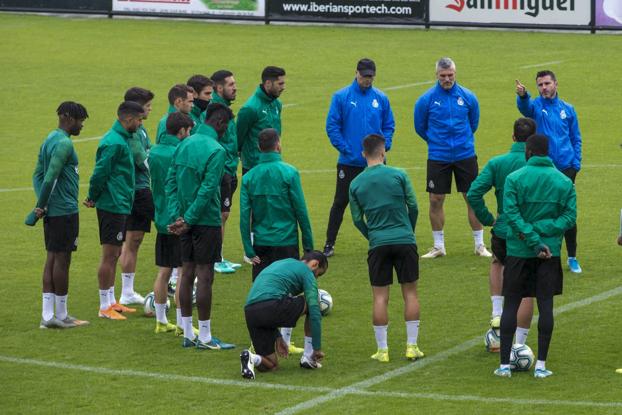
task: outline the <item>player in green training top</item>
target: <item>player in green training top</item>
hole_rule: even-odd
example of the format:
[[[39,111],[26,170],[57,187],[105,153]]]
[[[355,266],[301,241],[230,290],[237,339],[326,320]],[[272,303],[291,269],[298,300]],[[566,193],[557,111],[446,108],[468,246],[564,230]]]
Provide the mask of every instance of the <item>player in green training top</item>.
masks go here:
[[[39,218],[44,218],[44,237],[47,254],[43,272],[43,296],[41,328],[70,328],[89,323],[70,316],[67,311],[67,305],[69,278],[69,270],[72,254],[77,248],[79,229],[78,204],[79,183],[78,168],[78,159],[70,137],[80,135],[84,120],[88,117],[87,109],[79,103],[68,101],[60,104],[56,112],[59,118],[58,128],[50,133],[41,146],[33,179],[33,183],[37,199],[36,207],[26,220],[26,224],[33,226]]]
[[[134,87],[127,90],[124,97],[125,101],[135,102],[143,107],[143,122],[130,138],[128,143],[132,152],[135,169],[135,181],[134,198],[131,212],[127,219],[126,226],[126,237],[123,244],[120,259],[122,282],[122,293],[119,301],[120,305],[144,304],[144,297],[134,291],[134,281],[138,252],[143,240],[145,233],[149,233],[151,229],[151,222],[154,217],[154,209],[153,198],[150,187],[150,175],[148,163],[148,156],[151,146],[151,142],[143,123],[148,117],[152,109],[152,102],[154,95],[151,91],[138,87]],[[114,298],[114,287],[111,287],[111,302]]]
[[[158,124],[156,136],[156,144],[159,144],[163,137],[167,135],[166,123],[169,115],[176,112],[180,112],[187,115],[192,111],[194,99],[194,90],[187,85],[183,84],[174,85],[169,91],[168,94],[169,107],[167,112],[160,120]]]
[[[363,153],[368,167],[353,180],[350,186],[349,197],[353,222],[369,243],[368,261],[369,275],[373,296],[373,323],[378,350],[371,358],[383,362],[390,362],[387,341],[389,289],[393,281],[393,269],[395,268],[405,303],[404,313],[407,333],[406,358],[413,360],[424,356],[417,346],[420,312],[417,291],[417,281],[419,277],[419,261],[414,232],[418,214],[418,209],[414,191],[411,183],[405,172],[385,165],[385,138],[376,134],[369,134],[363,141]]]
[[[301,261],[291,258],[274,262],[262,271],[259,277],[253,284],[248,295],[244,309],[247,326],[255,352],[244,350],[240,356],[242,377],[249,379],[255,379],[254,367],[263,372],[274,370],[278,367],[277,355],[288,357],[289,352],[278,328],[283,326],[294,327],[299,319],[304,315],[305,346],[303,355],[300,361],[300,367],[308,369],[319,369],[324,355],[321,349],[321,317],[316,279],[325,273],[328,267],[327,257],[319,251],[306,252]]]
[[[502,286],[503,282],[503,269],[506,258],[506,237],[508,228],[503,208],[503,197],[505,181],[509,174],[525,166],[525,140],[536,132],[536,122],[529,118],[520,118],[515,121],[513,129],[513,143],[510,152],[492,158],[472,183],[467,194],[467,200],[475,215],[483,226],[492,226],[491,248],[493,255],[489,273],[489,283],[492,305],[492,317],[490,323],[491,328],[499,331],[503,306]],[[516,333],[516,343],[525,344],[533,315],[533,298],[524,298],[518,312],[518,325]],[[494,187],[497,204],[497,218],[490,212],[485,203],[483,196]]]
[[[198,74],[192,76],[188,79],[186,84],[193,89],[193,106],[190,115],[195,124],[191,134],[195,134],[200,125],[204,123],[206,109],[211,101],[214,88],[213,89],[214,84],[212,80],[204,75]]]

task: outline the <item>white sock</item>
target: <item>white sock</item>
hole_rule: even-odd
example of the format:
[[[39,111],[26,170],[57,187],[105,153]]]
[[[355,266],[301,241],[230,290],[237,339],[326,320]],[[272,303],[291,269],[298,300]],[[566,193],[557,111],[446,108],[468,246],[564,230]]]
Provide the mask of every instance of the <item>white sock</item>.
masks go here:
[[[102,290],[100,288],[99,292],[100,302],[100,310],[106,310],[111,307],[109,306],[111,305],[109,299],[109,291],[108,289]]]
[[[289,346],[291,341],[292,328],[288,328],[284,327],[280,329],[280,330],[282,337],[285,343]]]
[[[169,281],[176,284],[177,282],[179,272],[179,268],[173,268],[170,280]]]
[[[179,327],[183,328],[183,322],[181,308],[176,308],[176,325]]]
[[[67,307],[67,301],[68,295],[60,296],[56,295],[55,298],[55,313],[56,317],[60,320],[64,320],[68,316]]]
[[[122,296],[126,297],[127,296],[132,296],[134,292],[134,279],[135,273],[123,273],[121,274],[122,278]]]
[[[200,320],[198,321],[199,327],[199,336],[198,336],[200,341],[206,343],[210,342],[212,340],[211,329],[211,320]]]
[[[494,317],[501,316],[503,308],[503,296],[501,296],[493,295],[492,297],[491,295],[492,307],[492,316]]]
[[[407,341],[408,344],[417,344],[418,335],[420,320],[415,320],[413,321],[406,321]]]
[[[510,369],[510,365],[508,364],[500,364],[500,368],[503,369]]]
[[[261,364],[262,360],[260,355],[254,354],[250,352],[249,353],[249,359],[251,363],[255,366],[259,366]]]
[[[373,326],[378,349],[386,349],[388,348],[387,341],[387,333],[388,325],[378,326],[373,325],[375,326]]]
[[[114,286],[113,286],[109,288],[108,293],[108,298],[110,305],[112,305],[116,304],[115,295]]]
[[[442,230],[440,231],[433,231],[434,247],[443,249],[445,248],[444,241],[444,231]]]
[[[156,315],[156,321],[162,324],[167,324],[168,322],[166,314],[166,304],[162,304],[154,303]]]
[[[484,245],[484,241],[483,237],[484,233],[483,228],[482,230],[476,231],[472,231],[474,240],[474,244],[476,248],[482,245]]]
[[[517,327],[515,334],[515,342],[519,344],[525,344],[526,342],[529,331],[529,328],[525,328]]]
[[[184,332],[184,337],[188,339],[193,340],[195,337],[193,332],[192,321],[192,316],[188,316],[190,317],[182,317],[182,324]]]
[[[312,356],[313,352],[312,337],[305,336],[304,339],[304,356],[309,357],[309,358]]]
[[[42,298],[42,316],[43,320],[49,320],[54,317],[55,293],[43,293]]]
[[[545,361],[539,360],[536,361],[535,369],[538,370],[538,369],[545,370]]]

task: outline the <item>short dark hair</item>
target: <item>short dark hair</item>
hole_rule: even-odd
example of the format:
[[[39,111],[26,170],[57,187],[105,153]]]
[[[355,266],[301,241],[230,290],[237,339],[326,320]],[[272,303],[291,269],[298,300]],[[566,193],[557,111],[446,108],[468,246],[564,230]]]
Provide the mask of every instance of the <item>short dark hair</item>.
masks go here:
[[[262,83],[264,83],[269,80],[274,81],[278,79],[279,77],[287,75],[284,69],[279,67],[273,66],[266,66],[262,72],[261,77]]]
[[[526,140],[526,150],[531,151],[534,156],[548,156],[548,142],[549,140],[547,136],[539,134],[535,134],[531,136]]]
[[[233,117],[233,113],[230,108],[222,104],[218,103],[212,103],[207,106],[205,113],[205,123],[207,123],[214,118],[223,117],[225,122],[229,122]]]
[[[364,138],[363,143],[363,148],[366,155],[371,156],[379,156],[381,149],[384,149],[386,141],[384,137],[378,134],[369,134]]]
[[[75,120],[83,120],[88,118],[88,113],[85,107],[81,104],[76,102],[70,101],[65,101],[60,104],[56,111],[58,116],[64,116],[69,117]]]
[[[123,101],[119,106],[117,111],[117,115],[119,119],[124,119],[128,117],[136,117],[144,115],[144,110],[142,106],[138,103],[134,101]]]
[[[316,250],[311,250],[313,251],[309,251],[305,252],[301,260],[309,262],[309,261],[313,260],[317,260],[319,264],[318,264],[320,268],[326,270],[328,267],[328,260],[326,256],[320,251]]]
[[[513,134],[517,142],[525,142],[531,135],[535,134],[536,130],[536,124],[534,120],[530,118],[521,117],[516,120],[514,124]]]
[[[192,88],[198,94],[205,88],[209,86],[213,86],[213,81],[209,78],[203,75],[198,74],[190,77],[186,84]]]
[[[233,76],[233,72],[226,70],[222,69],[224,70],[219,70],[213,73],[211,77],[211,80],[216,84],[220,85],[224,85],[225,79],[229,77]]]
[[[182,128],[186,128],[193,127],[194,123],[192,119],[186,114],[179,112],[175,112],[168,115],[166,122],[166,130],[167,134],[173,135],[177,135]]]
[[[280,139],[278,131],[272,128],[266,128],[261,131],[258,136],[258,140],[259,148],[261,152],[267,152],[274,151]]]
[[[139,87],[132,87],[125,92],[124,99],[126,101],[130,101],[138,103],[142,106],[153,100],[154,94],[150,91],[146,89]]]
[[[536,76],[536,80],[539,78],[547,76],[550,76],[553,81],[555,81],[557,80],[555,75],[553,71],[549,70],[545,70],[537,72]]]
[[[188,85],[184,84],[177,84],[170,89],[168,93],[168,100],[170,105],[174,105],[175,100],[179,98],[186,99],[188,93],[192,93],[192,89]]]

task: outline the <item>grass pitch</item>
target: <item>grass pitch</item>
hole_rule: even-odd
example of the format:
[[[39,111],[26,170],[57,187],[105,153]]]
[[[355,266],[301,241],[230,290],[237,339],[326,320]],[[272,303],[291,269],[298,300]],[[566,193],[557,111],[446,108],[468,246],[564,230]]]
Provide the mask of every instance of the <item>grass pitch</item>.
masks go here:
[[[202,410],[218,413],[336,413],[525,414],[622,414],[621,377],[613,372],[622,362],[617,335],[622,327],[616,316],[622,292],[617,239],[622,165],[618,122],[621,108],[615,81],[622,78],[620,36],[584,34],[228,25],[181,21],[44,17],[0,14],[1,95],[0,211],[2,280],[0,296],[6,301],[0,312],[0,407],[3,413],[164,413]],[[255,383],[241,382],[238,353],[248,342],[242,307],[251,281],[248,266],[231,276],[216,276],[212,322],[214,335],[242,346],[233,351],[203,352],[181,349],[179,337],[153,334],[154,320],[132,315],[126,323],[97,319],[97,270],[99,249],[95,211],[81,209],[80,246],[72,261],[69,312],[92,323],[89,327],[66,331],[40,330],[40,278],[44,257],[41,227],[26,228],[22,221],[35,202],[30,180],[40,143],[56,124],[55,108],[63,99],[82,102],[91,114],[76,145],[80,161],[83,198],[93,165],[97,140],[112,124],[117,106],[127,88],[138,84],[155,91],[154,110],[145,125],[153,138],[157,122],[167,109],[167,89],[193,75],[228,67],[239,81],[236,111],[256,87],[262,67],[273,64],[287,68],[287,88],[283,95],[283,157],[300,169],[317,247],[322,246],[333,193],[337,154],[324,134],[324,123],[332,92],[352,82],[357,60],[364,56],[374,58],[379,69],[375,84],[388,93],[398,125],[388,163],[408,169],[421,205],[417,236],[420,253],[432,245],[425,190],[426,145],[414,132],[412,116],[414,100],[432,84],[436,59],[451,55],[458,64],[458,81],[479,95],[481,118],[476,145],[481,167],[492,156],[509,150],[512,124],[519,114],[515,106],[514,79],[519,79],[535,92],[534,72],[549,67],[558,74],[560,96],[576,106],[583,136],[585,160],[577,181],[579,212],[579,255],[584,272],[580,277],[566,273],[564,295],[556,298],[556,326],[547,365],[556,375],[541,382],[524,373],[504,380],[491,375],[499,356],[484,352],[483,337],[489,319],[488,261],[472,255],[472,241],[462,198],[453,193],[446,201],[446,258],[421,262],[420,297],[422,314],[419,344],[427,357],[414,365],[402,359],[405,336],[399,291],[394,287],[389,335],[392,362],[383,365],[368,359],[376,348],[370,323],[371,297],[366,268],[366,244],[346,215],[328,273],[318,281],[335,298],[334,312],[323,321],[325,364],[320,371],[302,371],[295,357],[283,362],[279,372],[259,375]],[[135,287],[143,294],[152,290],[154,234],[150,234],[141,249]],[[225,239],[225,257],[238,261],[243,256],[238,229],[238,208],[233,209]],[[527,343],[536,349],[538,333],[534,324]],[[292,339],[301,345],[302,328],[296,328]]]

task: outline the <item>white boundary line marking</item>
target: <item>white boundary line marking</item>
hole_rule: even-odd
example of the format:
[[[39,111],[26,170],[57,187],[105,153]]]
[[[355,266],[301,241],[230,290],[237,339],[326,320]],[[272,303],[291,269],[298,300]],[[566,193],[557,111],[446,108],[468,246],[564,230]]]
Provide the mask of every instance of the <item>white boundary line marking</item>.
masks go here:
[[[95,141],[100,139],[104,136],[96,136],[98,137],[93,137],[76,139],[72,140],[74,144],[75,143],[80,143],[84,142]]]
[[[192,376],[132,370],[123,370],[74,364],[63,363],[33,359],[20,358],[0,355],[0,362],[12,363],[22,365],[28,365],[53,368],[67,370],[73,370],[107,375],[120,376],[128,376],[149,378],[167,381],[178,381],[240,387],[297,391],[322,392],[329,392],[334,388],[322,387],[298,386],[294,385],[274,384],[260,382],[238,381],[197,376]]]
[[[295,103],[291,103],[289,104],[284,104],[283,103],[282,108],[287,108],[299,106],[302,104]]]
[[[356,393],[356,391],[370,387],[399,376],[406,374],[435,363],[444,361],[451,357],[469,349],[481,343],[481,336],[477,336],[463,343],[432,356],[384,373],[356,383],[334,390],[326,395],[317,397],[287,408],[277,413],[277,415],[288,415],[298,413],[299,411],[311,409],[325,402],[340,398],[346,395]],[[622,286],[618,287],[582,300],[567,304],[554,310],[554,316],[607,299],[614,296],[622,294]]]
[[[559,61],[542,62],[544,63],[533,64],[521,66],[518,68],[523,69],[533,68],[551,65],[555,65],[560,64],[564,62],[563,60],[557,60]]]
[[[432,81],[426,81],[408,84],[393,86],[382,88],[378,88],[383,91],[397,90],[402,89],[419,86],[428,85],[436,83],[436,79]]]
[[[319,393],[336,391],[336,389],[327,387],[315,387],[243,381],[237,381],[213,378],[131,370],[121,370],[90,366],[46,361],[34,359],[20,358],[0,355],[0,362],[22,365],[27,365],[66,370],[70,370],[114,376],[126,376],[147,378],[165,381],[173,381],[210,384],[214,385],[261,389],[282,390],[301,392],[312,392]],[[555,405],[589,407],[611,407],[615,408],[622,407],[622,402],[569,401],[565,400],[539,400],[500,398],[491,398],[474,395],[459,395],[390,391],[370,391],[352,388],[350,394],[361,396],[388,398],[398,398],[411,400],[424,399],[439,401],[498,403],[521,405]]]

